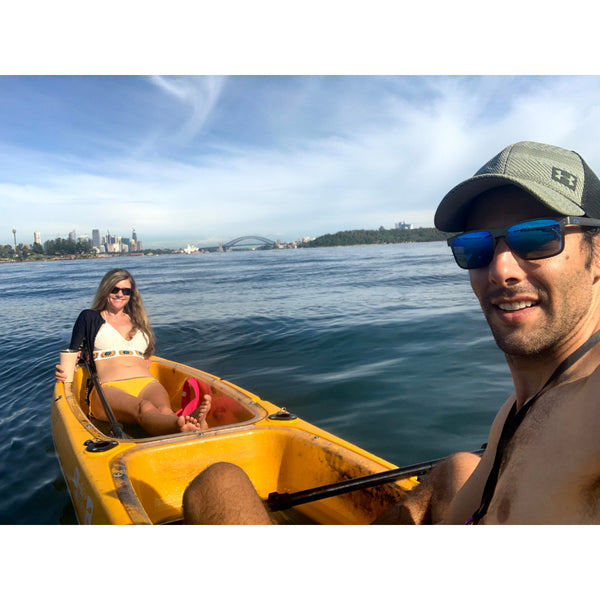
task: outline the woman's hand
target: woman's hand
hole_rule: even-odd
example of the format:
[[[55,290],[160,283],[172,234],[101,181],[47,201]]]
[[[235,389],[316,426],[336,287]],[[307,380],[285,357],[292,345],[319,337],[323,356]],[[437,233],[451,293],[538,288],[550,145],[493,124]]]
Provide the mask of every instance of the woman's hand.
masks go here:
[[[67,377],[63,367],[59,364],[58,363],[55,367],[55,375],[56,381],[61,382],[65,382]]]

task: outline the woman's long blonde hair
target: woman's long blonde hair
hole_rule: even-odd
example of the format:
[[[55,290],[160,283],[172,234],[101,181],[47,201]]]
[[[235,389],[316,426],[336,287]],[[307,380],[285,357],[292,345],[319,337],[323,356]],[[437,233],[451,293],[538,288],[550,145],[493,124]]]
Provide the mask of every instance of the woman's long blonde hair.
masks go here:
[[[129,302],[125,305],[124,312],[130,317],[132,324],[132,328],[129,334],[129,338],[133,336],[137,330],[142,331],[148,338],[149,343],[145,355],[147,359],[153,354],[155,347],[155,338],[151,328],[143,302],[133,276],[127,270],[117,268],[107,272],[102,279],[96,292],[92,307],[93,310],[101,311],[106,309],[109,295],[117,283],[126,279],[130,280],[132,290]]]

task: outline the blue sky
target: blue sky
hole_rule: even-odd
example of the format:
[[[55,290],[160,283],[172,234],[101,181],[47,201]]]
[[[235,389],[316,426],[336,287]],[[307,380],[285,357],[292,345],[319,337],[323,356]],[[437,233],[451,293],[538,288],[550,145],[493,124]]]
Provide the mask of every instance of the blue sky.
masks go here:
[[[224,242],[241,235],[258,234],[274,239],[292,240],[346,229],[392,227],[398,220],[431,227],[435,208],[444,193],[508,144],[528,138],[577,150],[600,173],[600,77],[593,76],[174,76],[4,76],[0,80],[0,204],[3,226],[0,243],[12,244],[12,227],[17,228],[17,241],[32,242],[34,231],[41,231],[43,241],[72,232],[91,234],[92,227],[126,237],[134,227],[147,247]]]
[[[13,244],[12,227],[17,229],[17,242],[30,243],[36,230],[44,240],[98,230],[128,237],[133,227],[146,247],[204,245],[252,234],[288,241],[346,229],[392,227],[399,221],[432,227],[434,211],[443,194],[511,142],[528,139],[575,148],[600,173],[600,77],[552,74],[589,71],[581,58],[596,56],[593,18],[569,28],[569,13],[558,18],[550,2],[506,2],[503,12],[487,18],[480,2],[432,0],[421,7],[388,0],[371,0],[368,12],[360,2],[329,0],[293,2],[222,0],[217,7],[171,0],[168,11],[147,2],[104,0],[101,11],[81,2],[57,0],[51,4],[24,0],[3,15],[0,60],[0,244]],[[569,7],[575,12],[581,0],[573,0]]]

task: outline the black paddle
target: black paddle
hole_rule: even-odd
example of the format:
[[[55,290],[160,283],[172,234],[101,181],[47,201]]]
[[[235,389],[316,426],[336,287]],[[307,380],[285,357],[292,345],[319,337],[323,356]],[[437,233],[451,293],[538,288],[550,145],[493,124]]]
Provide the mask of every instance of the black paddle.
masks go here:
[[[110,423],[113,436],[117,438],[124,439],[127,437],[123,431],[121,426],[117,420],[105,396],[97,376],[96,367],[88,348],[84,345],[82,355],[87,368],[93,383],[96,388],[97,392]]]
[[[270,493],[266,501],[267,507],[273,512],[287,509],[294,506],[374,486],[404,478],[422,475],[428,471],[442,459],[436,459],[378,473],[337,482],[292,493],[282,493],[274,492]],[[471,453],[482,456],[484,448]]]

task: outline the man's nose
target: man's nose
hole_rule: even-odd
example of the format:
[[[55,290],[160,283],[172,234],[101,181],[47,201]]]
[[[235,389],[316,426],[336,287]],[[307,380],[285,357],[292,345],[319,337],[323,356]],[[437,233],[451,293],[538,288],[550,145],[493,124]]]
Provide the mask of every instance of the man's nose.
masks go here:
[[[501,285],[521,280],[524,276],[524,272],[520,261],[517,256],[508,245],[503,237],[498,239],[494,252],[494,255],[488,268],[490,282]]]

